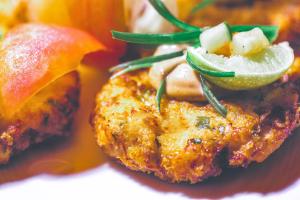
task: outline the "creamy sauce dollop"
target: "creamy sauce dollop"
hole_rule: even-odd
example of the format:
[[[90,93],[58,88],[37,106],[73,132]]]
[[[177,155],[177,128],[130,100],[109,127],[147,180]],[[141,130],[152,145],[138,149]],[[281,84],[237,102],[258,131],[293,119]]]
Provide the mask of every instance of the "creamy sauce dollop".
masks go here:
[[[183,56],[160,62],[153,64],[149,72],[150,81],[153,86],[157,89],[159,88],[161,81],[166,80],[166,94],[171,97],[178,99],[185,100],[191,100],[204,101],[206,100],[203,92],[199,77],[195,71],[186,63],[185,56],[187,55],[183,55]],[[182,50],[187,47],[183,45],[160,45],[157,49],[154,55],[160,55],[174,52]]]

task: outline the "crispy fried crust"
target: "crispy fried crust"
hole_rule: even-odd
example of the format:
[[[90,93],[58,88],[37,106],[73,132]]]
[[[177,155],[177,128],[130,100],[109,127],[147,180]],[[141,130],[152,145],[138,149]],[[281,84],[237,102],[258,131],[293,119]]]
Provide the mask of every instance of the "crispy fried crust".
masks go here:
[[[155,102],[155,91],[151,86],[145,71],[123,76],[109,82],[97,96],[95,111],[93,117],[92,124],[97,134],[98,143],[103,150],[112,157],[118,160],[130,169],[154,174],[162,179],[174,182],[185,181],[195,183],[212,176],[220,175],[223,166],[238,167],[245,167],[252,162],[262,162],[273,152],[277,149],[299,124],[299,97],[300,91],[299,70],[300,64],[298,58],[296,63],[281,81],[260,90],[236,93],[232,96],[224,97],[222,101],[229,111],[227,118],[222,118],[210,105],[185,102],[169,99],[165,97],[162,101],[162,113],[158,114]],[[272,24],[279,25],[281,30],[280,40],[289,40],[294,47],[299,46],[299,39],[300,5],[298,1],[280,0],[271,0],[269,1],[249,1],[245,3],[230,5],[224,1],[203,10],[196,15],[192,16],[188,21],[194,25],[205,26],[219,23],[225,21],[231,24]],[[202,118],[209,119],[209,125],[201,125]]]
[[[110,81],[96,97],[96,106],[92,122],[94,128],[97,134],[98,143],[103,150],[112,157],[118,160],[130,169],[154,174],[162,179],[174,182],[187,181],[193,183],[199,182],[208,177],[219,175],[222,170],[221,166],[228,165],[232,167],[245,167],[252,162],[262,162],[284,142],[298,124],[299,118],[299,110],[298,106],[299,90],[298,77],[294,77],[294,82],[285,77],[285,83],[280,82],[266,88],[250,92],[243,92],[224,98],[223,103],[230,112],[226,119],[219,115],[209,104],[196,104],[163,98],[161,115],[158,113],[155,102],[155,91],[150,85],[147,73],[144,71],[129,75],[125,75]],[[202,118],[209,119],[209,125],[200,124]]]
[[[7,163],[12,156],[17,153],[26,149],[33,144],[39,143],[50,137],[67,135],[70,131],[75,112],[79,105],[79,76],[77,72],[73,72],[59,79],[43,90],[34,97],[19,111],[15,117],[7,122],[0,121],[2,122],[0,128],[0,164]]]

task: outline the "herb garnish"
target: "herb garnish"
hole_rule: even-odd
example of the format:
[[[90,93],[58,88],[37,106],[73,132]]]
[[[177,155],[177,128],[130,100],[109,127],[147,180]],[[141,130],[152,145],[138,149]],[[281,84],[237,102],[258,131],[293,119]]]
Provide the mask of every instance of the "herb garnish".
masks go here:
[[[148,0],[158,13],[172,24],[186,32],[180,32],[168,34],[142,34],[112,31],[113,38],[131,43],[152,45],[171,44],[189,43],[193,46],[201,46],[199,39],[200,35],[205,29],[188,24],[178,19],[169,11],[161,0]],[[195,71],[199,73],[201,83],[204,95],[211,105],[225,118],[227,114],[227,110],[217,99],[209,88],[203,75],[218,77],[234,77],[236,72],[222,72],[207,70],[200,66],[199,66],[192,62],[190,55],[187,55],[186,61]],[[175,53],[149,57],[121,64],[110,69],[111,73],[119,69],[123,69],[111,77],[114,78],[123,74],[140,69],[149,68],[153,63],[181,56],[183,52],[175,52]],[[248,31],[258,26],[264,33],[270,42],[275,41],[278,36],[278,26],[247,25],[227,25],[231,33],[238,32]],[[161,99],[163,94],[165,93],[166,82],[164,79],[160,85],[159,89],[157,91],[156,100],[159,113],[161,109]],[[191,11],[195,12],[213,3],[216,0],[204,0]]]
[[[186,32],[182,32],[167,34],[141,34],[124,32],[112,31],[112,34],[113,38],[131,43],[140,44],[158,45],[163,44],[169,44],[190,43],[194,43],[198,41],[199,41],[199,37],[201,33],[200,29],[197,31]]]
[[[166,80],[164,79],[163,78],[162,82],[161,82],[159,87],[157,91],[156,98],[157,107],[159,112],[161,112],[161,100],[162,96],[165,92],[166,88]]]
[[[169,34],[146,34],[132,33],[126,32],[112,31],[112,35],[114,39],[116,39],[131,43],[140,44],[156,45],[165,44],[173,44],[188,43],[192,43],[197,44],[198,41],[199,43],[199,37],[203,30],[199,28],[199,30],[190,31],[173,33]],[[277,39],[278,35],[279,28],[276,26],[272,26],[250,25],[231,25],[227,24],[231,32],[241,32],[248,31],[256,27],[260,28],[263,32],[270,42],[274,42]]]
[[[124,63],[118,65],[109,69],[110,72],[113,72],[123,68],[125,68],[129,66],[141,64],[146,64],[146,63],[150,65],[154,63],[159,62],[170,59],[182,56],[184,55],[183,51],[177,51],[172,53],[155,56],[148,57],[139,59]]]
[[[210,118],[205,116],[199,116],[198,118],[197,116],[196,126],[197,128],[202,129],[210,128]]]
[[[194,63],[193,62],[189,53],[187,53],[186,62],[187,60],[187,62],[191,67],[192,68],[197,72],[201,74],[215,77],[233,77],[235,76],[235,72],[222,72],[207,70],[199,66],[198,66]]]
[[[149,0],[150,4],[154,7],[159,14],[171,23],[177,27],[183,30],[190,31],[196,31],[200,29],[199,27],[193,26],[182,21],[176,18],[166,7],[162,1],[158,0]]]
[[[227,110],[218,100],[214,95],[207,85],[206,81],[200,73],[200,79],[204,95],[210,104],[224,117],[228,116],[227,115]]]
[[[191,31],[200,35],[203,30],[201,29],[203,28],[193,26],[178,19],[169,11],[161,0],[149,0],[149,1],[153,6],[159,14],[172,24],[179,28],[183,30],[190,31]],[[227,24],[231,32],[241,32],[248,31],[256,27],[260,28],[264,33],[269,40],[270,42],[274,42],[278,36],[278,32],[279,30],[278,26],[256,25],[231,25]],[[152,39],[156,39],[155,35],[156,36],[162,36],[166,34],[146,34],[148,36],[144,39],[151,39],[149,36],[153,37]],[[123,40],[129,42],[130,38],[131,39],[129,35],[125,35],[125,33],[123,33]],[[211,3],[215,2],[211,0],[207,0],[203,2],[198,5],[204,4]],[[145,38],[145,34],[137,34],[129,33],[127,34],[134,35],[135,37],[144,36]],[[139,43],[140,41],[136,43],[141,44],[158,44],[156,43]],[[166,44],[171,41],[165,41],[167,42],[163,44]],[[116,39],[118,39],[117,36],[119,35],[116,35]],[[202,6],[200,9],[205,7]],[[125,36],[127,37],[129,38],[125,38]],[[119,33],[121,32],[116,32]],[[143,38],[138,38],[141,39]],[[152,41],[147,41],[150,42]]]
[[[129,66],[126,68],[116,73],[112,76],[111,75],[111,79],[113,79],[126,73],[134,71],[141,69],[150,68],[151,66],[151,64],[147,63],[143,63],[141,64],[133,65]]]

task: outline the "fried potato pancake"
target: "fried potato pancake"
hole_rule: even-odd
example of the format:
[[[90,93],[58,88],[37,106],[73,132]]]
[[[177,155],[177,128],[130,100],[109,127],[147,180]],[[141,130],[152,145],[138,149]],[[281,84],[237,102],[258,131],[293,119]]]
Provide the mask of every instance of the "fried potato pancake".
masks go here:
[[[67,135],[70,131],[75,112],[78,108],[79,104],[79,76],[77,72],[73,72],[64,76],[63,76],[33,97],[13,118],[8,121],[0,120],[0,164],[7,163],[12,156],[21,151],[23,151],[32,145],[43,141],[48,138],[55,136],[62,136]]]
[[[228,117],[224,118],[216,112],[210,104],[179,101],[165,96],[162,100],[162,112],[158,113],[155,98],[156,90],[151,86],[147,71],[141,71],[127,74],[109,81],[96,97],[96,107],[91,121],[96,133],[99,145],[107,154],[116,159],[130,169],[154,174],[162,179],[174,182],[184,182],[197,183],[209,177],[220,175],[223,166],[238,167],[245,167],[252,162],[262,162],[273,152],[278,148],[299,124],[299,113],[300,109],[298,104],[300,91],[299,76],[300,63],[298,59],[293,67],[282,80],[260,90],[240,92],[221,98],[228,111]]]

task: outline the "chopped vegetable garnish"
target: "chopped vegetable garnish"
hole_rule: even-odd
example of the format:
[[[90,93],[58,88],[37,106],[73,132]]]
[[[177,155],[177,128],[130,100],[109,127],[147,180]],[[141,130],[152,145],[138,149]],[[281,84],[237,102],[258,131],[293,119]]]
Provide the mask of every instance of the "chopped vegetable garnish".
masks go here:
[[[201,33],[200,29],[199,31],[183,32],[168,34],[142,34],[130,33],[124,32],[112,31],[112,34],[115,39],[122,40],[130,43],[143,44],[155,45],[164,44],[168,44],[189,43],[193,43],[199,41],[199,37]]]
[[[227,110],[218,100],[214,95],[207,85],[206,81],[202,75],[200,75],[200,79],[203,91],[206,98],[209,102],[216,110],[217,111],[224,117],[228,116],[227,115]]]
[[[200,36],[200,42],[202,47],[206,49],[209,53],[214,53],[226,45],[228,45],[232,38],[232,36],[229,27],[226,23],[223,22],[223,23],[208,29],[204,31],[203,32]]]
[[[159,14],[166,19],[171,23],[179,28],[183,30],[190,31],[196,31],[200,29],[199,27],[193,26],[181,21],[181,20],[178,19],[169,11],[161,0],[149,0],[149,1]]]
[[[257,27],[258,28],[259,28],[263,31],[265,35],[271,43],[275,41],[276,40],[278,36],[279,28],[278,26],[274,26],[258,25],[231,25],[229,26],[232,33],[237,32],[242,32],[249,31]]]
[[[233,38],[231,46],[231,51],[233,55],[240,55],[244,56],[251,55],[258,53],[263,50],[267,48],[270,44],[268,40],[260,28],[255,28],[253,29],[245,32],[241,32],[234,35]]]
[[[114,67],[109,70],[111,72],[113,72],[120,69],[125,68],[125,67],[134,65],[143,64],[148,63],[146,64],[151,64],[162,61],[174,58],[179,57],[184,55],[183,51],[179,51],[171,53],[161,55],[148,57],[139,59],[132,61],[120,64]]]
[[[164,78],[161,82],[161,83],[157,91],[156,98],[157,107],[159,112],[161,112],[161,100],[162,96],[165,92],[166,88],[166,81]]]
[[[210,128],[210,118],[205,116],[199,116],[198,118],[197,116],[196,127],[200,129]]]
[[[112,34],[115,39],[122,40],[131,43],[151,45],[187,43],[191,46],[187,53],[186,61],[192,69],[200,74],[200,80],[205,97],[222,116],[226,117],[227,111],[225,107],[218,101],[206,84],[204,77],[213,83],[220,87],[233,90],[239,90],[252,89],[264,86],[278,80],[282,75],[290,66],[294,59],[293,52],[289,46],[281,44],[267,48],[267,46],[277,39],[278,35],[278,26],[250,25],[229,25],[226,23],[222,23],[212,28],[206,29],[188,24],[176,18],[168,9],[161,0],[148,0],[158,13],[172,24],[187,32],[181,32],[169,34],[140,34],[112,31]],[[126,68],[111,77],[114,78],[128,72],[139,69],[151,67],[153,63],[166,60],[177,57],[182,56],[183,52],[176,52],[174,53],[149,57],[121,64],[111,69],[110,71],[115,71],[119,69]],[[226,49],[230,54],[229,48],[233,33],[251,31],[260,30],[260,41],[251,42],[251,40],[240,39],[231,44],[235,53],[243,56],[237,56],[225,57],[224,55],[228,56]],[[157,99],[159,111],[162,92],[165,92],[166,81],[164,79],[161,83],[157,92]],[[214,2],[214,0],[204,0],[194,8],[192,13],[207,6]],[[241,45],[245,51],[237,50]],[[242,33],[234,38],[237,39],[239,35],[244,35],[247,33]],[[217,52],[223,55],[212,54]],[[243,55],[251,56],[246,58]]]
[[[199,27],[196,27],[192,25],[185,23],[178,19],[173,15],[171,13],[164,4],[161,0],[149,0],[157,11],[159,13],[167,20],[171,23],[180,28],[188,31],[203,30]],[[261,28],[264,33],[271,43],[275,41],[277,39],[279,30],[278,26],[255,25],[228,25],[229,28],[231,33],[248,31],[256,27],[257,27]],[[203,9],[203,5],[207,5],[215,2],[211,0],[205,0],[199,4],[200,8],[202,7]]]
[[[206,75],[214,77],[233,77],[235,76],[235,72],[225,72],[215,71],[209,70],[202,68],[194,63],[192,60],[190,53],[189,51],[187,54],[187,56],[186,60],[189,65],[196,71],[204,75]]]

